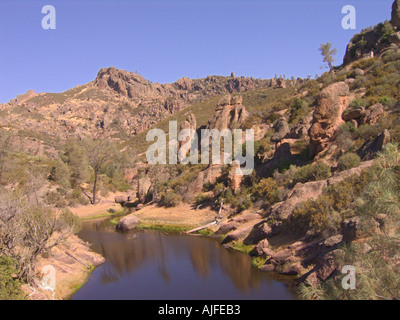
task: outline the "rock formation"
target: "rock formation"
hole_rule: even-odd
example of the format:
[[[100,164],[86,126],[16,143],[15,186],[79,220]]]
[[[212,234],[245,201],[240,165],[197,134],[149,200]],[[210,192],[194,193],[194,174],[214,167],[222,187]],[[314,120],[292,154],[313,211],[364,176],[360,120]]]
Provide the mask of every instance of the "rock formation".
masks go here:
[[[284,117],[277,120],[274,126],[275,131],[271,138],[271,142],[279,142],[287,136],[290,132],[289,124],[288,123],[286,119]]]
[[[137,217],[135,215],[131,214],[121,219],[116,226],[116,230],[121,231],[126,231],[134,229],[138,225],[139,221]]]
[[[350,108],[345,110],[342,115],[342,118],[345,122],[355,120],[356,127],[360,125],[367,124],[374,125],[384,113],[384,106],[380,103],[378,103],[373,105],[366,109],[364,107],[360,107]]]
[[[238,171],[240,171],[240,165],[239,161],[235,160],[237,161],[233,161],[230,167],[229,175],[229,186],[234,193],[236,193],[240,188],[240,186],[243,176],[242,174],[238,174]]]
[[[190,113],[187,117],[185,121],[180,125],[179,132],[185,132],[182,130],[188,130],[189,132],[182,133],[186,136],[187,135],[188,135],[184,141],[178,141],[178,151],[179,149],[178,158],[180,162],[186,158],[186,153],[191,150],[190,149],[191,146],[194,141],[194,138],[196,133],[197,125],[196,118],[194,114]],[[185,147],[181,149],[182,145],[183,146]]]
[[[391,23],[394,27],[398,29],[400,26],[400,2],[399,0],[395,0],[392,5],[391,19]]]
[[[360,149],[358,152],[359,155],[362,160],[370,160],[374,158],[378,152],[380,152],[383,148],[390,140],[391,136],[390,137],[390,133],[386,128],[382,133],[377,136],[373,141],[365,143]]]
[[[140,203],[144,203],[148,201],[148,194],[151,187],[152,183],[149,177],[147,176],[138,179],[138,187],[137,196],[139,200]]]
[[[342,119],[343,111],[348,107],[349,101],[348,97],[349,87],[345,82],[339,82],[331,85],[324,89],[319,95],[317,105],[314,111],[312,125],[309,131],[310,141],[310,156],[314,157],[328,146],[335,134],[339,126],[344,123]]]
[[[227,95],[220,99],[214,115],[209,121],[207,127],[210,129],[216,129],[220,131],[224,129],[228,129],[232,130],[239,127],[244,122],[248,115],[246,109],[242,103],[242,96],[235,96]]]

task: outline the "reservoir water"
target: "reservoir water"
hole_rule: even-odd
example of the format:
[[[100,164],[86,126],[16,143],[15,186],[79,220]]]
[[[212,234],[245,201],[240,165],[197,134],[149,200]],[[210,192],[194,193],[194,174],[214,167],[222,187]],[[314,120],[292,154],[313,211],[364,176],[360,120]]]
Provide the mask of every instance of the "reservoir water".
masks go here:
[[[251,266],[251,258],[246,254],[223,248],[218,242],[202,236],[175,235],[158,231],[134,231],[127,233],[119,233],[115,231],[115,227],[109,223],[109,219],[84,222],[82,230],[79,234],[80,238],[93,244],[92,249],[105,257],[106,262],[94,270],[86,284],[73,295],[72,300],[99,299],[178,300],[243,300],[296,299],[293,280],[279,277],[275,274],[261,272]]]

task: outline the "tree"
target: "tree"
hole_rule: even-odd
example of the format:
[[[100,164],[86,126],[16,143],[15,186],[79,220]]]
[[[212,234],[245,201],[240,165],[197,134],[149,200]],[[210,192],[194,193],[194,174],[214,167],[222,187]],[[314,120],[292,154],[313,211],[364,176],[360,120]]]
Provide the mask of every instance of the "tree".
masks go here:
[[[329,43],[323,44],[321,44],[319,49],[318,49],[321,53],[323,57],[324,57],[323,62],[327,63],[328,65],[329,70],[332,71],[334,67],[333,64],[335,60],[334,56],[337,54],[337,49],[335,48],[332,49],[332,44],[328,42]]]
[[[92,196],[88,195],[85,191],[85,195],[89,198],[91,204],[95,205],[97,201],[96,196],[99,174],[105,167],[108,163],[117,157],[118,153],[116,147],[108,140],[104,140],[88,139],[84,141],[87,158],[89,164],[93,170],[94,177],[93,184],[92,192]]]
[[[88,179],[88,162],[85,150],[81,143],[73,139],[69,139],[66,143],[64,153],[61,158],[62,161],[66,163],[69,167],[70,182],[73,187],[79,184],[79,183]]]
[[[10,150],[10,146],[12,137],[10,134],[6,133],[2,133],[1,137],[0,138],[0,185],[3,181],[3,173],[6,172],[6,161],[7,161]]]
[[[23,279],[28,282],[32,280],[38,256],[49,251],[55,246],[64,242],[76,229],[77,217],[71,218],[71,215],[64,212],[55,212],[48,207],[40,206],[32,206],[32,202],[28,198],[23,196],[24,190],[19,193],[9,191],[4,189],[0,189],[0,256],[6,256],[12,258],[16,263],[19,278]]]

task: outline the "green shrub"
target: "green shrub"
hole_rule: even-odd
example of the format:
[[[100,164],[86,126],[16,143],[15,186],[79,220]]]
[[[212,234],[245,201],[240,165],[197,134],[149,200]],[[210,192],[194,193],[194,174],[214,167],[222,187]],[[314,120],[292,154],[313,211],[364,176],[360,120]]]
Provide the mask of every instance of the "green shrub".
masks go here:
[[[163,195],[161,200],[163,205],[167,207],[175,207],[179,205],[182,201],[182,200],[181,196],[173,191],[169,191],[164,195]]]
[[[217,197],[224,191],[225,187],[223,183],[218,183],[214,186],[213,191],[214,197]]]
[[[373,66],[376,61],[376,58],[369,58],[367,59],[363,59],[354,63],[353,67],[354,69],[359,68],[363,70],[364,70]]]
[[[348,153],[342,156],[341,156],[338,162],[337,168],[340,172],[341,171],[353,168],[359,165],[361,161],[359,156],[357,154],[353,153]]]
[[[296,207],[290,220],[288,226],[290,230],[298,234],[302,235],[311,230],[316,233],[324,231],[337,231],[340,226],[340,222],[344,219],[354,216],[354,208],[356,199],[360,196],[371,179],[370,173],[367,169],[359,176],[354,175],[345,179],[341,182],[327,187],[317,199],[305,201]]]
[[[20,300],[25,299],[25,297],[21,290],[22,281],[14,279],[12,276],[13,274],[17,274],[17,270],[15,266],[16,265],[16,261],[10,257],[3,255],[0,258],[0,300]]]
[[[81,229],[82,227],[82,223],[79,217],[71,211],[68,209],[64,209],[61,214],[58,221],[59,225],[58,227],[60,231],[61,230],[67,228],[72,228],[72,229],[74,233],[78,233]]]
[[[369,124],[366,124],[359,127],[358,127],[353,136],[355,140],[356,139],[361,138],[365,141],[369,141],[373,139],[380,133],[380,128],[379,130],[378,126],[373,126]]]
[[[200,194],[195,197],[195,202],[196,206],[198,206],[203,205],[208,203],[212,203],[213,199],[213,198],[206,194]]]
[[[382,104],[386,106],[391,106],[391,108],[394,104],[394,103],[393,99],[387,96],[383,96],[385,97],[381,97],[379,101]]]
[[[289,123],[295,123],[299,121],[299,119],[303,118],[308,114],[309,110],[309,104],[304,100],[296,97],[290,107],[290,111],[291,113],[289,119]]]
[[[280,200],[279,198],[278,185],[276,181],[272,178],[265,178],[267,179],[262,179],[256,186],[255,184],[253,195],[258,199],[263,199],[266,203],[270,204],[274,204]]]
[[[349,108],[351,108],[366,107],[367,105],[366,101],[362,99],[358,98],[356,98],[350,103]]]
[[[293,180],[294,184],[299,182],[304,183],[309,181],[313,181],[326,179],[330,177],[331,173],[331,167],[324,163],[315,163],[317,164],[313,164],[307,165],[298,169],[294,176]]]
[[[328,195],[321,195],[318,199],[314,200],[308,200],[299,205],[293,212],[291,219],[292,225],[292,231],[298,234],[303,234],[310,230],[318,233],[326,229],[328,220],[328,217],[331,212],[331,207],[333,204],[333,198]]]

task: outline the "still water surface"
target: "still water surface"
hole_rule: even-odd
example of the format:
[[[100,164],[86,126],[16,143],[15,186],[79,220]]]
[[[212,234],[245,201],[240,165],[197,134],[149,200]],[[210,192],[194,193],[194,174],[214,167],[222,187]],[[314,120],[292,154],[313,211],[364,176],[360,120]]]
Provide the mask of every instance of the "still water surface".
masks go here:
[[[251,260],[248,255],[223,248],[218,242],[201,236],[173,235],[158,231],[135,231],[127,233],[117,233],[114,226],[109,223],[109,219],[84,222],[83,229],[79,234],[80,238],[93,244],[92,249],[105,257],[106,262],[94,270],[88,281],[71,299],[77,300],[88,299],[112,299],[193,300],[214,299],[219,300],[234,299],[239,300],[296,299],[292,281],[269,274],[258,271],[251,265]]]

